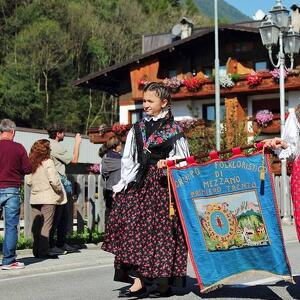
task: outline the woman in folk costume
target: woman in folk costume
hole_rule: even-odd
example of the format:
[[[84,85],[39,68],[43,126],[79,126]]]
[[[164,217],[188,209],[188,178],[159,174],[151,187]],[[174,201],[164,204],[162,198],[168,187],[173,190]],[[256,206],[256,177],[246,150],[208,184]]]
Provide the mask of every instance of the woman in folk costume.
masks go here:
[[[283,138],[275,138],[264,141],[266,146],[272,148],[279,157],[281,159],[288,159],[293,160],[293,163],[291,179],[291,191],[294,210],[294,220],[299,241],[300,241],[300,103],[289,115],[286,121],[283,134]]]
[[[188,145],[181,128],[174,120],[170,107],[171,97],[167,88],[160,83],[152,82],[145,86],[144,90],[143,107],[146,116],[134,125],[128,134],[122,159],[121,179],[117,185],[113,186],[113,190],[116,194],[106,229],[106,233],[102,249],[115,254],[115,273],[114,280],[133,284],[130,288],[120,291],[119,297],[136,297],[148,295],[146,285],[156,285],[158,290],[154,293],[157,297],[171,294],[170,286],[184,286],[187,266],[187,250],[182,229],[176,209],[172,218],[170,214],[170,204],[166,174],[165,170],[167,158],[180,158],[189,156]]]

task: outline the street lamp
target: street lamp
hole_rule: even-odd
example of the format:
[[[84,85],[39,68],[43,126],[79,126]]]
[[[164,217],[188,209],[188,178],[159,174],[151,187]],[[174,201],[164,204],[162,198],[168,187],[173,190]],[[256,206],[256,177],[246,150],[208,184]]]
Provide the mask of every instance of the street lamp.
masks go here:
[[[276,4],[272,9],[266,20],[262,22],[259,28],[260,33],[263,45],[268,49],[269,58],[273,66],[280,69],[279,86],[280,84],[280,113],[281,135],[283,138],[283,134],[285,119],[285,96],[284,85],[285,53],[290,57],[290,69],[293,69],[294,55],[299,52],[300,42],[300,38],[299,34],[293,31],[292,26],[288,26],[289,22],[289,11],[282,4],[282,0],[276,0]],[[283,222],[290,223],[289,205],[287,188],[286,165],[286,160],[282,160],[281,169],[283,188],[283,194],[282,194],[284,209],[284,215]],[[272,52],[272,47],[277,45],[279,40],[279,46],[278,59],[277,63],[274,63]]]
[[[214,25],[215,45],[215,103],[216,123],[216,150],[220,152],[220,138],[221,134],[220,127],[221,129],[220,122],[220,89],[219,68],[219,51],[218,30],[218,4],[217,0],[215,0],[214,3]]]

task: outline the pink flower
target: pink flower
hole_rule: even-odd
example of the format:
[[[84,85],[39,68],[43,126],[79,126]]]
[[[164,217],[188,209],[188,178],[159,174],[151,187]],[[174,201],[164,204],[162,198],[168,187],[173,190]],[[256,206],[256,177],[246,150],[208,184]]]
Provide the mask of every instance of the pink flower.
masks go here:
[[[266,127],[268,123],[270,123],[273,119],[273,115],[271,111],[267,110],[261,110],[257,112],[256,116],[256,120],[259,125],[263,127]]]
[[[93,173],[95,174],[100,173],[100,164],[95,164],[91,165],[88,169],[88,171]]]
[[[254,87],[260,84],[262,80],[262,75],[257,72],[254,71],[250,73],[247,77],[247,83],[249,86],[250,87]]]
[[[280,69],[276,68],[274,70],[270,71],[271,76],[272,74],[273,79],[278,79],[279,81],[280,75]],[[289,74],[287,70],[285,68],[284,71],[284,77],[285,79],[288,75]]]

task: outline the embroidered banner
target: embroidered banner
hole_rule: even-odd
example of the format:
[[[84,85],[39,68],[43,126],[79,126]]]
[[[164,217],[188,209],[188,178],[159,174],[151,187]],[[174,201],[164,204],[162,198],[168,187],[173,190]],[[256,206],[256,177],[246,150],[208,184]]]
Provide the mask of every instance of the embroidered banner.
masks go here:
[[[286,280],[292,281],[291,272],[284,246],[279,215],[277,209],[273,182],[271,178],[267,155],[264,161],[262,153],[257,153],[250,156],[237,155],[226,161],[215,159],[205,164],[200,165],[195,163],[182,168],[170,167],[171,181],[179,214],[181,219],[193,266],[201,291],[207,290],[217,285],[227,282],[242,273],[251,270],[269,272],[272,276],[277,275]],[[265,180],[260,181],[260,174],[263,164],[265,165]]]

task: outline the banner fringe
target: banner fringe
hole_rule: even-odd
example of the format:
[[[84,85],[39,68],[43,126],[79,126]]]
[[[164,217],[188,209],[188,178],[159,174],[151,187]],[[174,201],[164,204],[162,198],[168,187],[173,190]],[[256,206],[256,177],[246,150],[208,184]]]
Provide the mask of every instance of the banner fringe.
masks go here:
[[[229,283],[233,280],[235,280],[240,278],[243,276],[251,274],[255,274],[259,273],[265,275],[271,275],[278,278],[278,279],[283,280],[292,284],[296,284],[296,282],[294,280],[293,276],[287,275],[281,275],[268,272],[261,270],[248,270],[250,271],[246,271],[239,274],[233,275],[224,279],[221,280],[212,285],[206,287],[200,290],[201,293],[208,293],[216,290],[224,286],[224,285]]]

